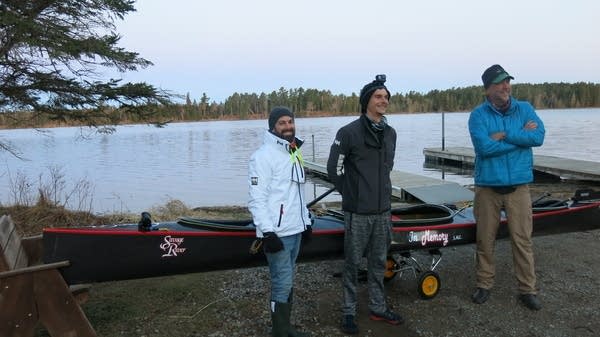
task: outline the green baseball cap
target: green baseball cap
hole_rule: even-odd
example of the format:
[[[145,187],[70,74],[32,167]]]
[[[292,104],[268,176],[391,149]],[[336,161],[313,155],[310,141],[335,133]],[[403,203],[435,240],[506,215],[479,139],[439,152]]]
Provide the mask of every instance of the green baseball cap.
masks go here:
[[[482,75],[482,79],[484,86],[486,89],[492,84],[497,84],[503,81],[508,78],[515,79],[499,65],[496,64],[486,69]]]

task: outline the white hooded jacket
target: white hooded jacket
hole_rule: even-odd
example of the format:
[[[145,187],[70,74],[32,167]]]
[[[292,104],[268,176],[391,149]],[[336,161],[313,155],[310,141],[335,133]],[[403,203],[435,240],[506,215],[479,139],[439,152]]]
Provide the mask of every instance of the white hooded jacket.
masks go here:
[[[300,150],[301,140],[296,139],[297,151],[291,151],[290,143],[268,131],[265,132],[263,145],[251,156],[249,163],[249,196],[248,209],[252,214],[257,237],[263,237],[264,232],[274,232],[280,237],[290,236],[304,231],[307,226],[311,224],[304,194],[305,174]]]

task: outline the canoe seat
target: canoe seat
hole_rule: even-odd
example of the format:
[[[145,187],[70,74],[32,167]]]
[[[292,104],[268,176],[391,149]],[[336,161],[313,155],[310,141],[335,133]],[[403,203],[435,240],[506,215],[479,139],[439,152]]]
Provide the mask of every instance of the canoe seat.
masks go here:
[[[51,336],[97,336],[79,305],[88,298],[86,287],[71,288],[66,284],[58,269],[69,265],[69,261],[62,261],[45,264],[41,263],[42,249],[42,235],[23,238],[18,234],[16,227],[9,215],[3,215],[0,219],[0,323],[0,336],[29,337],[34,335],[39,321]]]
[[[596,191],[592,189],[577,189],[575,193],[573,199],[572,197],[573,200],[578,202],[587,201],[595,201],[600,200],[600,191]]]

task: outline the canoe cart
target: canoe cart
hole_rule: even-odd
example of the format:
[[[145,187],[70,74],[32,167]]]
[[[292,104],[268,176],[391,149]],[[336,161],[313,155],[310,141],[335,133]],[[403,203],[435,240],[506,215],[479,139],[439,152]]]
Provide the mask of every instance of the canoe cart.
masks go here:
[[[421,298],[426,300],[434,298],[438,293],[441,287],[441,282],[439,274],[434,270],[442,260],[442,252],[438,249],[429,249],[428,252],[431,258],[430,264],[425,264],[421,262],[409,251],[404,252],[397,254],[397,258],[393,255],[388,256],[386,266],[386,270],[384,274],[384,281],[388,282],[397,277],[401,278],[405,272],[411,274],[417,281],[417,291]]]

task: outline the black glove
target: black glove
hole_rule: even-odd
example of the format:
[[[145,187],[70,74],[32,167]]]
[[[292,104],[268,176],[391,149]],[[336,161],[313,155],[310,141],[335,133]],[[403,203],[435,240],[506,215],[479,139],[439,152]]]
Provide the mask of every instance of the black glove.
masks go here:
[[[310,225],[308,225],[304,231],[302,233],[302,244],[307,244],[311,241],[312,237],[312,226]]]
[[[281,251],[283,248],[283,244],[280,238],[273,232],[265,232],[264,234],[263,232],[263,237],[264,251],[268,253],[275,253]]]

